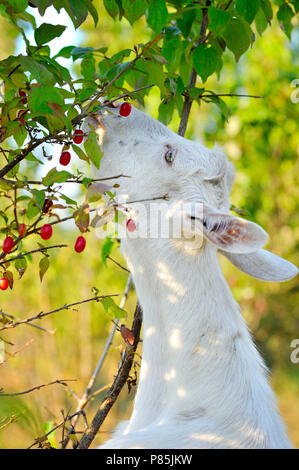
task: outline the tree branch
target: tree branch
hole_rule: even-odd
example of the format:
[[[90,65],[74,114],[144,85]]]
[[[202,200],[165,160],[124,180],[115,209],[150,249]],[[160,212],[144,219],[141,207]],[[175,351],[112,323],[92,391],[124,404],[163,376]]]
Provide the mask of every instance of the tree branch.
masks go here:
[[[77,409],[78,413],[73,422],[66,437],[62,443],[62,448],[66,448],[70,438],[70,436],[74,431],[77,424],[80,416],[79,412],[84,409],[84,408],[91,397],[91,391],[98,376],[113,340],[119,321],[117,318],[107,341],[104,349],[93,373],[89,381],[84,393],[79,402]],[[124,308],[129,292],[132,282],[132,277],[133,276],[129,275],[124,293],[120,303],[120,308]],[[97,394],[104,390],[107,386],[103,388],[96,392]]]
[[[182,138],[185,134],[190,113],[193,100],[189,96],[185,96],[183,109],[180,123],[178,133]],[[208,25],[208,8],[203,8],[202,13],[202,19],[200,31],[200,37],[197,45],[204,43],[206,39],[206,33]],[[193,67],[192,70],[189,81],[188,86],[190,88],[196,85],[197,73]],[[206,7],[210,5],[210,0],[207,0],[205,4]]]
[[[67,310],[72,307],[78,305],[93,301],[99,301],[104,298],[117,296],[120,294],[110,294],[112,295],[97,296],[81,301],[66,305],[63,306],[59,308],[45,313],[41,312],[38,314],[32,317],[27,319],[9,323],[0,328],[0,331],[14,328],[22,324],[27,324],[35,320],[39,320],[44,317],[58,312],[63,310]]]
[[[0,262],[0,266],[18,259],[24,258],[25,256],[39,252],[43,253],[45,251],[50,250],[48,249],[59,248],[68,247],[68,245],[62,244],[58,245],[55,245],[47,247],[36,249],[22,254],[21,252],[19,255],[12,258],[7,259],[4,261]]]
[[[42,388],[55,384],[60,384],[64,386],[68,386],[66,382],[75,381],[78,379],[73,379],[57,380],[59,379],[56,380],[46,384],[39,385],[29,389],[22,392],[10,393],[2,393],[0,390],[0,397],[7,396],[17,396],[27,394],[32,392],[36,390],[40,390]]]
[[[140,331],[142,323],[142,311],[140,305],[137,304],[134,316],[133,324],[131,329],[135,339],[133,347],[127,347],[117,374],[113,383],[95,416],[89,428],[82,437],[78,446],[79,449],[86,449],[90,446],[106,417],[111,408],[117,399],[128,378],[134,358],[134,354],[137,348],[140,338]]]

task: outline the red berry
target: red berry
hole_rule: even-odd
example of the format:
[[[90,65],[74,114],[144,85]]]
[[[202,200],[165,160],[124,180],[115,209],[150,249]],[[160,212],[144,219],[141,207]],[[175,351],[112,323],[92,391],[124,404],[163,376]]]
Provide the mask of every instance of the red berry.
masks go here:
[[[9,253],[12,249],[14,245],[14,241],[12,237],[11,236],[7,236],[9,237],[6,237],[3,243],[3,250],[5,253]]]
[[[0,288],[1,290],[5,290],[7,289],[9,284],[7,279],[5,278],[1,278],[0,281]]]
[[[79,236],[76,241],[75,244],[74,248],[76,252],[80,253],[81,252],[85,249],[86,243],[86,241],[84,237],[83,236]]]
[[[23,223],[19,225],[19,233],[20,237],[24,237],[26,233],[26,229],[27,230],[26,224]]]
[[[26,97],[27,96],[25,91],[24,91],[20,89],[19,92],[19,96],[22,97]]]
[[[52,226],[50,224],[46,224],[42,226],[40,233],[42,239],[47,240],[50,238],[51,238],[53,231]]]
[[[22,124],[23,122],[24,124],[24,117],[23,119],[22,115],[25,114],[25,110],[19,110],[17,114],[17,116]]]
[[[70,152],[66,151],[63,151],[61,155],[59,161],[61,165],[66,166],[68,165],[71,159],[71,156]]]
[[[126,117],[131,113],[132,107],[130,103],[126,102],[120,106],[119,113],[121,116]]]
[[[75,129],[73,140],[75,144],[79,144],[82,143],[84,135],[83,131],[79,129],[77,129],[76,131]]]
[[[128,219],[127,224],[126,222],[127,230],[130,232],[134,232],[136,229],[136,225],[133,219]]]

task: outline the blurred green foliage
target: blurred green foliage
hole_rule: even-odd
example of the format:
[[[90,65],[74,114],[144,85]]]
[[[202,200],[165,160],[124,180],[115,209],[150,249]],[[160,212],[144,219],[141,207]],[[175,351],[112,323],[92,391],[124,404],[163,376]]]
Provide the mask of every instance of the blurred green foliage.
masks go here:
[[[249,218],[261,224],[271,234],[267,249],[299,265],[298,244],[299,143],[298,139],[299,105],[290,100],[295,89],[292,84],[298,70],[298,25],[294,33],[292,47],[275,23],[272,28],[258,38],[254,48],[236,63],[231,52],[224,53],[222,70],[218,83],[213,76],[207,80],[207,87],[218,93],[238,93],[262,95],[264,99],[224,98],[230,109],[231,117],[226,121],[215,105],[211,103],[194,104],[186,137],[203,141],[212,146],[216,140],[224,148],[236,167],[236,181],[232,196],[232,204],[247,211]],[[70,392],[58,384],[21,397],[0,397],[0,448],[24,448],[49,428],[49,422],[56,423],[62,419],[61,410],[72,413],[77,405],[72,393],[81,396],[102,351],[112,325],[100,304],[92,303],[47,317],[38,324],[56,333],[50,334],[25,325],[0,336],[15,345],[6,345],[6,362],[0,364],[1,386],[7,393],[24,390],[57,379],[78,379],[70,384]],[[272,284],[254,280],[239,272],[225,261],[221,260],[226,277],[256,339],[257,344],[273,374],[273,381],[283,416],[289,427],[290,435],[295,446],[299,447],[299,397],[299,366],[290,361],[290,342],[299,335],[298,292],[296,280],[281,284]],[[126,283],[127,274],[109,261],[106,268],[101,259],[101,244],[92,231],[87,236],[87,248],[83,254],[77,255],[72,249],[78,230],[73,222],[66,228],[57,225],[51,243],[67,243],[71,248],[56,250],[51,255],[51,265],[41,285],[38,276],[39,256],[33,256],[26,273],[20,282],[16,281],[13,291],[1,292],[0,308],[4,312],[22,318],[92,296],[91,287],[96,286],[102,294],[122,293]],[[145,27],[144,18],[138,19],[133,30],[125,18],[116,24],[101,7],[99,8],[99,29],[92,29],[92,19],[86,23],[84,45],[97,48],[109,46],[109,54],[149,39],[149,31]],[[134,393],[123,390],[121,396],[109,415],[95,444],[102,442],[117,423],[130,415]],[[96,386],[100,387],[112,382],[123,343],[118,333]],[[157,118],[161,95],[155,87],[145,99],[146,112]],[[135,294],[131,291],[126,309],[130,313],[129,326],[136,300]],[[169,125],[174,131],[178,130],[179,116],[176,110]],[[88,414],[90,419],[103,393],[89,405]],[[122,263],[121,255],[115,245],[111,255]],[[2,46],[2,51],[11,47],[12,34]],[[32,240],[26,247],[32,250]]]

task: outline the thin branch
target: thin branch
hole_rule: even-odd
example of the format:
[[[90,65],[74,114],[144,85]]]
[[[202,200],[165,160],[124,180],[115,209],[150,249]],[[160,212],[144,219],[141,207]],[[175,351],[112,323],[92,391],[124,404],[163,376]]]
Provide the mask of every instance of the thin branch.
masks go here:
[[[134,354],[138,345],[140,337],[140,331],[142,323],[142,311],[140,306],[138,303],[137,305],[134,316],[133,324],[131,329],[135,339],[133,347],[127,347],[123,356],[123,359],[113,383],[101,405],[94,418],[90,426],[81,439],[78,448],[81,449],[87,449],[94,439],[107,415],[113,405],[117,399],[123,387],[127,381],[134,359]]]
[[[22,324],[26,324],[30,323],[35,320],[39,320],[44,317],[58,312],[63,310],[67,310],[74,306],[83,304],[89,302],[93,301],[97,301],[97,302],[104,298],[113,297],[120,295],[118,294],[110,294],[112,295],[97,296],[81,301],[66,305],[63,306],[59,308],[45,313],[41,312],[38,314],[34,316],[27,319],[14,322],[6,324],[6,325],[0,328],[0,331],[14,328]]]
[[[6,179],[4,178],[0,178],[0,181],[7,184],[12,186],[13,187],[25,187],[28,185],[43,185],[45,184],[41,181],[33,180],[14,180],[16,181]],[[114,179],[123,178],[130,178],[130,176],[129,176],[121,174],[119,175],[103,178],[90,179],[89,182],[92,183]],[[63,183],[70,183],[85,184],[85,180],[84,182],[80,177],[77,179],[73,179],[67,180]],[[62,184],[60,183],[55,183],[58,184]]]
[[[222,97],[240,97],[257,98],[265,98],[265,96],[253,95],[242,94],[224,93],[219,93],[221,94],[215,93],[211,93],[209,94],[203,94],[198,96],[201,97],[209,97],[213,96]]]
[[[158,196],[151,198],[142,199],[138,200],[126,201],[122,203],[119,202],[119,203],[108,204],[108,206],[113,207],[126,206],[124,205],[136,203],[153,201],[158,200],[168,200],[170,196],[167,193],[162,196]]]
[[[106,103],[105,102],[105,106],[107,106],[112,103],[118,101],[118,100],[126,97],[130,97],[131,95],[132,94],[137,92],[140,91],[150,88],[154,86],[154,84],[149,84],[151,85],[144,86],[136,89],[131,92],[128,92],[121,95],[116,98],[115,98],[111,100]]]
[[[28,449],[30,449],[36,445],[38,445],[45,441],[49,435],[61,427],[65,425],[66,421],[68,421],[74,418],[78,413],[77,412],[72,415],[65,418],[44,435],[35,439],[34,443],[29,446]],[[79,412],[82,413],[83,413],[83,411]]]
[[[42,253],[45,251],[50,250],[48,249],[59,248],[68,247],[68,245],[62,244],[58,244],[60,245],[55,245],[47,247],[37,249],[21,254],[23,253],[21,253],[15,257],[7,259],[4,261],[0,262],[0,266],[13,261],[19,259],[26,257],[28,255],[40,252]]]
[[[64,386],[68,386],[66,382],[75,381],[78,379],[70,379],[60,380],[58,379],[49,383],[36,386],[22,392],[10,393],[2,393],[0,390],[0,397],[7,396],[17,396],[27,394],[32,392],[36,390],[40,390],[42,388],[55,384],[59,384]]]
[[[130,271],[115,260],[113,258],[106,254],[105,257],[110,260],[122,269],[129,273]]]
[[[53,134],[54,135],[48,135],[44,137],[39,139],[35,139],[27,144],[23,150],[6,165],[0,170],[0,179],[4,176],[11,170],[20,162],[30,153],[36,148],[43,143],[47,142],[51,142],[54,138],[54,141],[61,140],[63,140],[67,137],[64,135],[59,136],[58,132]]]
[[[0,362],[0,365],[7,362],[10,359],[14,357],[23,350],[29,346],[34,342],[34,339],[32,339],[28,341],[18,349],[12,353],[8,353],[6,350],[6,354],[10,355],[9,356],[9,357],[2,362]],[[1,393],[0,391],[0,395],[1,397]]]
[[[104,390],[107,386],[99,390],[91,395],[91,391],[98,376],[111,345],[118,325],[119,319],[116,319],[111,332],[105,346],[101,356],[91,377],[84,393],[80,400],[77,408],[77,412],[83,410],[89,400],[94,396]],[[124,293],[119,306],[123,309],[127,300],[127,299],[132,282],[132,278],[131,273],[128,278]],[[62,448],[66,448],[71,434],[74,430],[78,422],[80,415],[78,414],[75,419],[67,435],[62,444]]]

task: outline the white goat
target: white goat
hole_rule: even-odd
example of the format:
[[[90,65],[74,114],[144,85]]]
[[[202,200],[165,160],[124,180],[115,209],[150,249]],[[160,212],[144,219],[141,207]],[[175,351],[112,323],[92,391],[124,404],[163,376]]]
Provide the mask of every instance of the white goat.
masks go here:
[[[267,237],[263,229],[256,224],[231,215],[229,197],[234,177],[233,166],[219,149],[209,149],[179,136],[154,119],[133,107],[129,117],[120,117],[117,112],[94,115],[90,121],[103,139],[102,147],[104,154],[101,164],[101,177],[122,174],[131,176],[115,181],[120,184],[116,194],[121,201],[151,200],[166,193],[170,196],[167,202],[170,210],[166,217],[183,218],[191,223],[181,232],[181,238],[158,238],[139,236],[140,231],[148,221],[138,206],[134,217],[137,227],[134,236],[122,240],[121,247],[133,276],[138,298],[143,309],[143,354],[139,385],[131,418],[117,429],[113,437],[101,448],[290,448],[291,444],[276,406],[275,398],[267,379],[267,369],[255,347],[243,318],[220,269],[217,254],[217,249],[241,270],[256,278],[268,281],[285,281],[296,275],[298,271],[294,265],[262,249]],[[202,203],[203,215],[197,206],[191,207],[190,203]],[[202,247],[198,240],[203,235]]]

